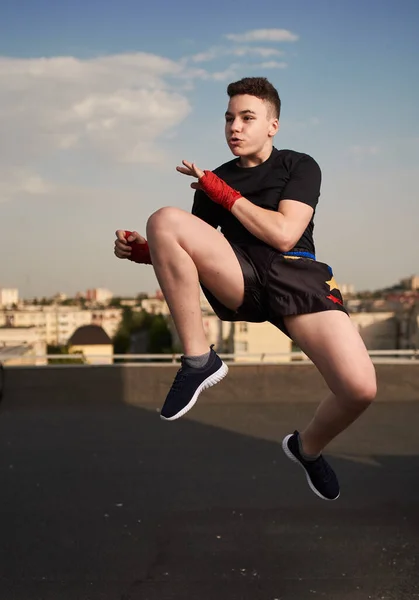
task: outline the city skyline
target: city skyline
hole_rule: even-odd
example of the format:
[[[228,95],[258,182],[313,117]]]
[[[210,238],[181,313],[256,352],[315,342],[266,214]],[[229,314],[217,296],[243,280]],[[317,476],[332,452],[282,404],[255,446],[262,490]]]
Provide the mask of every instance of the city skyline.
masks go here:
[[[151,267],[118,260],[113,255],[114,231],[118,228],[136,229],[144,234],[147,217],[160,206],[173,205],[190,211],[193,195],[188,182],[174,171],[182,159],[193,160],[202,168],[212,169],[231,158],[222,132],[228,82],[247,75],[266,75],[278,89],[282,100],[281,126],[274,145],[310,153],[319,163],[324,177],[314,230],[318,259],[332,265],[337,282],[355,285],[355,290],[381,289],[417,272],[419,209],[415,191],[419,160],[419,127],[415,118],[419,81],[416,58],[419,48],[417,36],[419,9],[415,2],[342,2],[332,7],[324,0],[312,5],[301,0],[284,7],[270,0],[251,8],[214,3],[196,17],[189,0],[164,8],[150,4],[145,14],[134,0],[82,3],[77,0],[69,6],[42,0],[35,7],[26,0],[3,9],[0,29],[0,208],[1,288],[18,288],[22,297],[40,297],[98,287],[110,289],[117,295],[134,295],[159,289]]]
[[[99,288],[79,289],[75,292],[65,293],[61,291],[57,291],[51,295],[41,295],[30,297],[21,295],[18,288],[7,288],[1,285],[0,281],[0,308],[7,306],[16,305],[22,302],[43,301],[43,300],[60,302],[65,300],[72,300],[76,301],[82,298],[88,301],[96,301],[97,303],[106,305],[109,301],[118,299],[123,300],[132,300],[136,298],[157,298],[164,301],[164,296],[161,289],[157,286],[154,290],[149,291],[141,290],[137,290],[132,294],[121,294],[117,291],[104,288]],[[388,286],[382,288],[372,289],[356,289],[352,283],[344,282],[337,282],[343,296],[352,297],[367,295],[382,292],[385,294],[410,294],[419,290],[419,275],[413,274],[408,277],[400,278]],[[206,298],[201,291],[201,299]]]

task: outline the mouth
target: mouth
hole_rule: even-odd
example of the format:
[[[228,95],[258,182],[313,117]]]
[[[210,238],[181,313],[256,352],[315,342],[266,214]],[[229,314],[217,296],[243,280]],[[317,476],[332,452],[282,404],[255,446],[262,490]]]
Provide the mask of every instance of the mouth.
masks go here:
[[[229,143],[233,145],[235,145],[240,143],[244,140],[242,140],[236,137],[232,137],[229,139]]]

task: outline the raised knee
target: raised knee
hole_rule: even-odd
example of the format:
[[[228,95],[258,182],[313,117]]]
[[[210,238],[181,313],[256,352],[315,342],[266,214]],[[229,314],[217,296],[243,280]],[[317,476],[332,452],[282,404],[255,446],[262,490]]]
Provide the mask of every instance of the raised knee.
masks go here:
[[[152,214],[147,221],[146,232],[147,237],[154,234],[159,230],[163,230],[167,232],[171,230],[179,224],[183,211],[175,207],[162,207]]]
[[[353,402],[361,403],[366,404],[373,402],[377,394],[377,384],[375,374],[358,382],[352,386],[350,397]]]

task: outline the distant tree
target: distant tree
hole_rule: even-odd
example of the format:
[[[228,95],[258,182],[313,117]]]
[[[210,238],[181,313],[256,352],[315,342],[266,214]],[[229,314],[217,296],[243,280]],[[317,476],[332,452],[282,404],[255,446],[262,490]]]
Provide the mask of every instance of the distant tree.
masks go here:
[[[127,354],[130,346],[130,332],[123,330],[118,330],[113,339],[113,346],[114,354]]]
[[[83,364],[84,362],[83,358],[75,357],[71,358],[71,354],[68,346],[60,345],[61,346],[49,345],[47,347],[47,354],[52,355],[50,354],[61,355],[68,355],[69,357],[68,359],[54,358],[48,358],[48,364]]]
[[[149,331],[149,337],[148,352],[152,354],[156,354],[160,353],[164,354],[172,352],[172,336],[165,318],[161,315],[155,315],[151,323]]]
[[[148,294],[144,292],[138,293],[135,299],[138,304],[141,304],[141,301],[148,298]]]
[[[140,331],[146,331],[148,334],[148,353],[172,353],[172,337],[164,316],[151,314],[143,310],[139,312],[135,312],[129,307],[123,307],[122,317],[120,325],[113,339],[114,354],[123,354],[128,353],[131,343],[131,335]]]
[[[133,312],[131,308],[131,307],[124,306],[122,312],[122,319],[121,321],[120,328],[129,332],[132,327],[133,323]]]
[[[145,330],[143,329],[149,330],[153,322],[155,315],[151,314],[144,310],[138,312],[133,312],[132,323],[132,331]]]
[[[121,307],[121,298],[119,297],[113,297],[110,301],[108,306],[117,308]]]
[[[80,303],[79,302],[77,299],[73,298],[68,298],[62,301],[61,300],[61,305],[64,306],[76,306]]]
[[[39,303],[42,305],[47,306],[52,304],[53,300],[45,297],[43,297],[40,301]]]

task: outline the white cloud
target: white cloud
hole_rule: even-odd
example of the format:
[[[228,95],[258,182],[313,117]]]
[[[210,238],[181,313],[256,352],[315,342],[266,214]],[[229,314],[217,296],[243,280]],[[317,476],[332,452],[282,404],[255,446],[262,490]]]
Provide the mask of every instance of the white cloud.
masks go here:
[[[312,128],[317,127],[321,122],[318,117],[310,117],[304,120],[296,120],[286,119],[282,126],[283,131],[296,132],[308,130]]]
[[[0,202],[6,202],[22,196],[42,196],[51,193],[54,189],[53,185],[31,170],[27,168],[4,168],[3,166],[0,170]]]
[[[283,62],[273,61],[267,61],[262,63],[261,63],[257,66],[262,69],[282,69],[287,68],[287,63]]]
[[[217,46],[211,48],[204,52],[198,53],[189,58],[195,63],[208,62],[224,56],[234,56],[238,57],[253,56],[265,58],[282,56],[283,52],[275,48],[251,46],[241,46],[231,47]]]
[[[237,78],[244,65],[234,62],[222,70],[206,70],[198,64],[222,55],[240,58],[250,56],[270,59],[261,64],[261,68],[282,68],[286,65],[275,60],[282,54],[277,48],[241,45],[211,47],[206,53],[184,58],[176,62],[165,57],[143,52],[102,56],[89,59],[79,59],[71,56],[25,59],[0,57],[0,163],[1,167],[0,198],[9,200],[24,195],[37,196],[51,192],[53,183],[47,183],[37,170],[37,165],[43,164],[43,172],[50,172],[51,161],[66,163],[70,157],[79,162],[90,161],[97,165],[121,163],[154,164],[164,162],[164,142],[176,135],[176,129],[192,110],[187,94],[197,80],[221,82]],[[253,32],[254,39],[258,38],[257,32]]]
[[[294,42],[299,39],[298,35],[284,29],[258,29],[239,34],[229,33],[225,37],[231,41],[240,43],[259,42]]]
[[[241,67],[241,65],[237,64],[233,64],[223,71],[215,72],[211,74],[211,78],[216,81],[227,81],[227,80],[236,78],[238,76],[238,72]]]
[[[159,140],[177,127],[189,113],[191,108],[188,98],[181,90],[180,77],[211,77],[203,70],[198,74],[191,73],[184,65],[163,57],[143,53],[99,57],[85,60],[68,57],[25,59],[0,57],[0,163],[4,171],[0,185],[1,200],[16,198],[22,194],[37,195],[45,193],[50,189],[36,172],[35,164],[59,157],[60,153],[76,150],[79,156],[86,156],[99,161],[147,163],[161,162],[164,158]]]
[[[263,47],[243,46],[239,46],[231,49],[231,54],[238,57],[247,56],[255,56],[259,57],[266,58],[274,56],[276,57],[281,56],[283,52],[275,48]]]
[[[237,72],[243,66],[236,63],[234,63],[222,71],[218,71],[210,72],[201,68],[189,68],[185,70],[177,76],[178,78],[186,81],[187,85],[182,89],[191,89],[193,80],[214,81],[223,81],[237,76]]]
[[[217,47],[213,47],[206,51],[198,53],[190,57],[191,60],[196,63],[205,62],[211,61],[218,57],[223,55],[223,49]]]
[[[380,150],[379,146],[375,145],[368,146],[362,145],[354,145],[349,148],[351,154],[355,156],[372,156],[377,155],[380,151]]]
[[[1,163],[20,164],[40,158],[51,152],[77,147],[89,149],[107,156],[113,160],[147,162],[156,158],[156,140],[163,133],[179,124],[189,114],[190,106],[187,98],[168,85],[167,76],[177,76],[182,70],[182,66],[166,58],[142,53],[137,54],[110,56],[86,60],[64,57],[22,60],[4,58],[0,60],[0,137],[8,141],[0,151]]]

